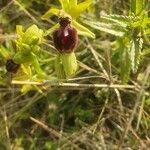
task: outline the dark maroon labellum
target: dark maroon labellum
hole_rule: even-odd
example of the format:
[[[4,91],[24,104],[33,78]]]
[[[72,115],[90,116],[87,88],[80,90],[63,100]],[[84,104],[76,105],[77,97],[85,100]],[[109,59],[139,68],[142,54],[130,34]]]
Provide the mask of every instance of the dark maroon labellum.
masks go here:
[[[60,18],[59,22],[60,26],[60,28],[54,31],[53,36],[54,45],[57,50],[62,53],[68,53],[73,52],[77,44],[78,40],[77,32],[75,28],[71,27],[70,24],[71,22],[69,18],[68,17],[66,18]]]
[[[16,73],[20,66],[20,64],[16,64],[12,59],[8,59],[10,60],[7,60],[6,64],[6,68],[7,72]]]

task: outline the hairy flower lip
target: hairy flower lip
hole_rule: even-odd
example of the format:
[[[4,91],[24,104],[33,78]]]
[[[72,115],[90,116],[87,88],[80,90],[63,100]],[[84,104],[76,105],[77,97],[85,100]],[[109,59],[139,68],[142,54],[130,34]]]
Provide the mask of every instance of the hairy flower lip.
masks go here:
[[[16,64],[12,59],[8,59],[6,63],[6,68],[7,72],[16,73],[18,70],[20,66],[20,64]]]
[[[64,52],[65,53],[69,53],[73,51],[74,51],[75,48],[77,44],[78,38],[76,29],[69,26],[69,27],[67,26],[66,28],[62,28],[58,29],[53,33],[53,37],[54,45],[57,50],[62,53]]]
[[[78,42],[78,38],[77,31],[75,28],[71,27],[71,21],[69,17],[65,17],[67,18],[60,18],[59,21],[60,24],[60,28],[56,29],[53,33],[53,42],[56,49],[61,53],[69,53],[73,52]]]

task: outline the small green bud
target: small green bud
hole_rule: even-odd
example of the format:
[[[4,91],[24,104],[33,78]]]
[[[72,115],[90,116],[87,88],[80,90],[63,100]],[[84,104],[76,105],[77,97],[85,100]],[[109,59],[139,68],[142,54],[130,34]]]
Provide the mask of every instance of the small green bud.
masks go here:
[[[37,25],[33,25],[29,27],[26,31],[23,37],[23,41],[24,43],[33,44],[40,44],[42,42],[43,36],[43,31],[36,26]]]

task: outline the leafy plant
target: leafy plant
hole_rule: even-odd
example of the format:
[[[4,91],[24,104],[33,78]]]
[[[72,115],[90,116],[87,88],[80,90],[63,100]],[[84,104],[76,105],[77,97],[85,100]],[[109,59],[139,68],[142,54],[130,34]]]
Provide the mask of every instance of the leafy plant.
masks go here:
[[[112,15],[105,15],[101,16],[101,22],[96,22],[87,20],[84,22],[97,30],[103,31],[113,35],[117,37],[118,39],[116,42],[116,51],[119,55],[120,72],[121,78],[123,83],[126,83],[128,80],[131,72],[136,73],[140,62],[141,52],[143,47],[143,43],[148,33],[149,35],[150,18],[149,20],[148,15],[145,8],[147,3],[146,0],[131,0],[130,3],[130,7],[129,16],[110,14]]]

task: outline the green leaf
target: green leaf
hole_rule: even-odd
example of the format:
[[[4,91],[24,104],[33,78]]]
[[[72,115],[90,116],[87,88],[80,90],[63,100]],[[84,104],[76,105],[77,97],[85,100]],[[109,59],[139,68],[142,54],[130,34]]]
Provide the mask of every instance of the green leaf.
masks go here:
[[[87,36],[94,39],[95,38],[95,34],[85,27],[77,22],[78,21],[73,20],[72,23],[73,27],[75,27],[77,29],[78,33],[78,34]]]
[[[123,28],[126,28],[128,24],[129,22],[130,24],[130,21],[126,22],[125,21],[121,21],[119,17],[119,19],[114,19],[114,17],[107,15],[108,16],[104,16],[100,17],[102,18],[104,22],[106,22],[110,23],[115,24]]]
[[[110,15],[105,15],[100,17],[103,18],[103,17],[107,19],[108,17],[108,21],[110,19],[116,20],[120,22],[122,22],[126,24],[130,23],[131,21],[135,21],[140,18],[136,17],[137,16],[130,16],[120,15],[112,14]]]
[[[132,66],[133,68],[132,69],[133,73],[136,73],[140,62],[141,52],[143,44],[143,39],[141,38],[136,38],[134,39],[135,51],[135,55],[134,62],[134,66]]]
[[[145,6],[145,0],[130,0],[130,14],[132,14],[132,13],[136,15],[140,15],[140,14],[143,10]]]
[[[119,42],[120,46],[119,47],[119,53],[120,69],[120,73],[122,82],[125,83],[128,81],[131,70],[131,63],[129,51],[128,45],[127,47],[128,41],[129,39],[125,37],[125,38],[120,39]]]
[[[121,62],[121,67],[120,65],[121,69],[121,78],[123,83],[126,83],[129,79],[130,74],[131,70],[131,67],[129,59],[129,55],[127,51],[125,49],[124,53],[121,53],[125,55],[123,57],[126,59],[122,59]]]
[[[125,29],[119,26],[113,24],[100,22],[86,21],[83,22],[87,24],[90,26],[95,29],[106,32],[113,35],[121,37],[125,34]]]
[[[46,75],[42,70],[38,61],[38,60],[37,56],[33,53],[30,54],[31,60],[30,59],[31,63],[33,66],[35,70],[39,76],[39,77],[44,78],[42,77],[46,77]]]
[[[59,14],[60,10],[56,8],[50,8],[42,17],[42,19],[47,19],[53,15],[57,15],[56,16]]]
[[[135,71],[135,54],[136,48],[135,50],[136,45],[135,47],[135,42],[136,41],[132,40],[131,39],[130,44],[131,45],[129,49],[129,54],[131,63],[131,67],[133,72]]]
[[[141,28],[135,28],[132,32],[134,33],[130,34],[133,36],[130,37],[129,48],[129,54],[131,65],[132,72],[135,73],[137,72],[138,67],[140,59],[143,42],[143,39],[141,37]]]

